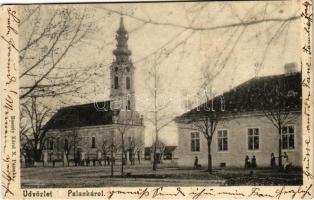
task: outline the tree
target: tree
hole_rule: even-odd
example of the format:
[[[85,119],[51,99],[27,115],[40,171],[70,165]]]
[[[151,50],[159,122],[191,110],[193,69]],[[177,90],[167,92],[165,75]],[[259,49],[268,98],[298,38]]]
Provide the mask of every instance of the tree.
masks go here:
[[[69,166],[69,156],[73,151],[73,158],[75,162],[76,165],[77,163],[77,157],[78,159],[77,151],[79,142],[83,139],[79,136],[78,131],[76,128],[72,128],[74,129],[64,137],[64,151],[66,158],[67,162],[67,166]]]
[[[93,23],[89,21],[89,16],[83,11],[78,10],[74,7],[68,8],[63,6],[53,7],[37,5],[39,6],[28,6],[22,7],[21,18],[21,22],[19,26],[20,31],[23,32],[20,44],[20,64],[21,68],[19,77],[21,84],[20,91],[20,98],[22,99],[33,96],[44,97],[61,95],[79,91],[82,86],[80,83],[84,83],[90,76],[86,76],[90,67],[78,70],[74,70],[72,64],[67,61],[67,56],[71,50],[77,48],[88,35],[95,29]],[[61,67],[61,62],[63,66]]]
[[[111,142],[107,139],[102,139],[104,140],[100,140],[97,145],[98,150],[100,151],[104,159],[104,165],[107,165],[107,160],[106,160],[109,155],[110,151],[111,151],[110,148]]]
[[[204,106],[201,111],[196,111],[196,113],[192,114],[191,119],[192,124],[192,128],[191,129],[199,132],[203,134],[207,142],[208,154],[208,162],[207,171],[212,174],[212,165],[211,146],[212,140],[214,136],[214,134],[216,130],[217,125],[222,122],[222,111],[220,106],[218,107],[216,103],[216,108],[211,106],[206,105],[209,103],[210,105],[212,101],[210,101],[206,103],[201,106]]]
[[[270,78],[266,81],[264,81],[264,85],[256,85],[252,91],[252,95],[256,95],[258,100],[257,103],[262,110],[267,119],[272,123],[277,130],[278,138],[278,163],[280,170],[282,167],[282,135],[283,127],[295,119],[294,112],[301,109],[301,74],[295,76],[286,76],[274,78]]]
[[[114,175],[114,169],[115,159],[114,154],[116,154],[117,153],[119,148],[120,148],[119,144],[115,141],[114,134],[114,133],[113,131],[111,137],[110,150],[110,154],[111,162],[110,160],[111,170],[111,177],[115,176]]]
[[[25,137],[21,137],[20,143],[21,145],[19,146],[21,146],[20,150],[21,152],[21,156],[23,156],[25,160],[25,167],[33,166],[33,159],[32,146],[31,141],[27,140]]]
[[[161,141],[160,140],[157,142],[154,141],[153,144],[151,148],[156,151],[155,152],[153,155],[154,158],[152,159],[156,160],[157,163],[161,163],[162,161],[162,160],[164,153],[166,145]],[[156,155],[160,154],[159,155],[159,156]]]
[[[27,143],[31,149],[32,155],[34,161],[40,161],[41,159],[42,152],[45,144],[45,137],[48,130],[48,129],[45,128],[44,124],[48,119],[51,113],[50,114],[50,109],[43,106],[38,103],[36,97],[32,97],[30,102],[28,101],[22,104],[21,105],[21,112],[22,114],[30,124],[29,131],[22,131],[26,129],[25,128],[21,128],[20,134],[26,139]]]
[[[115,122],[117,129],[118,132],[121,138],[121,163],[121,176],[124,176],[124,167],[125,157],[124,155],[126,154],[125,147],[126,146],[125,141],[125,135],[132,127],[142,125],[141,122],[141,120],[135,111],[129,110],[124,111],[118,110],[114,110]]]
[[[161,63],[168,55],[164,51],[160,51],[158,55],[153,59],[151,65],[148,69],[147,77],[149,81],[152,81],[152,84],[148,83],[147,85],[149,92],[150,97],[153,102],[148,106],[147,117],[148,121],[152,123],[154,129],[153,156],[153,171],[157,170],[157,166],[158,162],[156,155],[157,149],[157,145],[159,142],[159,132],[173,121],[173,114],[171,113],[169,108],[173,102],[168,98],[164,98],[164,93],[167,89],[168,85],[161,79],[161,73],[159,68]],[[153,108],[151,111],[151,107]]]
[[[137,155],[139,164],[140,164],[141,154],[142,148],[143,150],[144,145],[143,141],[142,141],[139,139],[132,137],[130,142],[128,146],[128,148],[130,151],[132,155],[132,160],[131,164],[133,165],[135,164],[134,160],[135,162],[135,155]]]

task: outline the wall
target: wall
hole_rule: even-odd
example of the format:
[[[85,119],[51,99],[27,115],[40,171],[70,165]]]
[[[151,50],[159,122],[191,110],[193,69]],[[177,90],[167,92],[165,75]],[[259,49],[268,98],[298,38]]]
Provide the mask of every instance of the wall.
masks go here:
[[[251,159],[254,154],[257,160],[257,165],[260,167],[266,167],[270,166],[270,156],[272,152],[278,157],[278,135],[277,130],[269,120],[262,115],[255,115],[239,116],[238,117],[226,120],[223,124],[219,124],[212,141],[211,149],[213,166],[215,167],[219,167],[220,163],[226,163],[226,167],[244,167],[245,156],[248,155]],[[190,133],[193,131],[190,124],[178,123],[179,137],[177,153],[179,166],[184,166],[193,167],[195,155],[198,156],[199,163],[203,166],[207,166],[207,142],[202,133],[200,133],[201,140],[200,148],[200,152],[191,152]],[[294,115],[294,122],[290,124],[295,126],[295,150],[284,150],[281,152],[287,152],[289,159],[293,164],[295,166],[302,166],[302,139],[301,116],[300,113]],[[259,128],[260,138],[260,147],[258,151],[248,151],[247,136],[248,128]],[[218,145],[217,130],[226,128],[228,131],[228,152],[218,152]]]
[[[121,136],[117,128],[118,125],[115,124],[113,125],[93,126],[89,127],[80,127],[75,129],[79,138],[79,141],[77,145],[78,149],[85,154],[85,158],[89,157],[93,158],[98,155],[98,153],[101,149],[104,143],[103,140],[107,141],[107,146],[111,145],[112,137],[114,133],[114,142],[119,145],[121,142]],[[53,152],[53,156],[52,159],[61,159],[64,151],[64,139],[68,137],[69,143],[73,142],[69,140],[74,137],[68,136],[72,134],[74,129],[64,129],[62,130],[51,130],[47,132],[47,138],[53,138],[54,142],[54,151],[47,150],[48,154]],[[135,126],[128,128],[124,136],[124,140],[127,148],[128,137],[132,137],[137,141],[143,143],[143,146],[141,150],[141,154],[142,160],[144,155],[144,139],[143,126]],[[96,148],[91,148],[92,137],[95,137],[96,141]],[[69,159],[73,159],[74,156],[73,147],[69,155]],[[59,138],[60,143],[58,148],[56,145],[57,138]],[[119,158],[121,153],[117,152],[115,156]],[[59,157],[56,156],[59,154]]]

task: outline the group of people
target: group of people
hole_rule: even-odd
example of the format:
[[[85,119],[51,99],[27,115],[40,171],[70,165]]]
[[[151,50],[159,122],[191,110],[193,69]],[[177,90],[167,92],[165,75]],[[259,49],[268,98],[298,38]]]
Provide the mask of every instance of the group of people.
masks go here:
[[[250,159],[248,155],[246,155],[245,160],[245,169],[251,168],[255,168],[257,167],[256,158],[254,154],[251,160]],[[286,170],[291,166],[291,162],[289,160],[288,156],[286,152],[284,152],[284,154],[280,157],[284,158],[282,160],[282,165],[284,170]],[[274,154],[275,153],[271,153],[270,165],[273,169],[277,167],[276,162],[276,158]]]
[[[251,161],[248,155],[246,155],[245,160],[245,169],[254,168],[258,167],[257,166],[256,158],[254,154],[252,158],[251,159]]]
[[[250,159],[248,155],[246,155],[245,160],[245,169],[252,169],[257,168],[257,163],[255,155],[253,155],[251,159]],[[284,153],[281,157],[283,158],[282,162],[283,161],[282,165],[284,170],[288,170],[288,169],[292,164],[289,160],[288,156],[286,152],[284,152]],[[277,167],[276,162],[276,158],[274,154],[275,153],[271,153],[270,165],[273,169]],[[194,163],[194,169],[197,169],[201,168],[201,167],[198,162],[198,158],[199,157],[195,156]]]
[[[280,157],[284,158],[282,160],[282,165],[284,170],[288,170],[288,169],[292,164],[289,160],[289,158],[286,152],[284,152],[284,154]],[[270,162],[271,168],[275,168],[277,167],[276,162],[276,156],[275,158],[274,153],[271,153],[271,160]]]
[[[90,166],[90,162],[92,161],[92,165],[95,166],[96,166],[96,162],[98,161],[98,165],[102,166],[102,160],[105,166],[107,165],[111,165],[111,161],[114,165],[115,164],[115,160],[114,156],[111,160],[111,158],[107,156],[107,157],[101,160],[102,159],[91,159],[87,157],[86,159],[81,159],[79,156],[77,157],[73,160],[76,167],[77,166]]]

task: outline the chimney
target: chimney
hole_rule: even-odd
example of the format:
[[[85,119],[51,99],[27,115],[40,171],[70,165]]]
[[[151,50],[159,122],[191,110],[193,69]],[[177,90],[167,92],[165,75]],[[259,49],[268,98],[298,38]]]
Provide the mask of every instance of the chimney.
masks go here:
[[[297,68],[297,64],[295,63],[288,63],[284,65],[285,74],[289,74],[294,73],[298,71]]]

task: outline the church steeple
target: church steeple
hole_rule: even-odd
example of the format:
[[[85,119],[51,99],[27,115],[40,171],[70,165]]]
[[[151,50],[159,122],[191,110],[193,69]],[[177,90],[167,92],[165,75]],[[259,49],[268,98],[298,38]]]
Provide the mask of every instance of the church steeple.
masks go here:
[[[116,49],[112,51],[116,59],[115,59],[111,66],[111,93],[110,95],[111,99],[117,102],[121,102],[120,109],[133,110],[135,109],[134,94],[134,88],[133,84],[134,76],[134,67],[130,59],[131,52],[128,48],[128,43],[127,45],[128,37],[128,33],[124,25],[123,17],[121,15],[120,20],[120,25],[116,33],[116,38],[117,42]]]
[[[117,31],[116,37],[117,43],[116,48],[113,52],[113,53],[116,57],[116,60],[119,62],[127,61],[130,55],[131,55],[131,51],[128,48],[128,43],[127,45],[128,37],[128,33],[125,28],[123,18],[123,16],[121,16],[120,19],[120,25]]]

